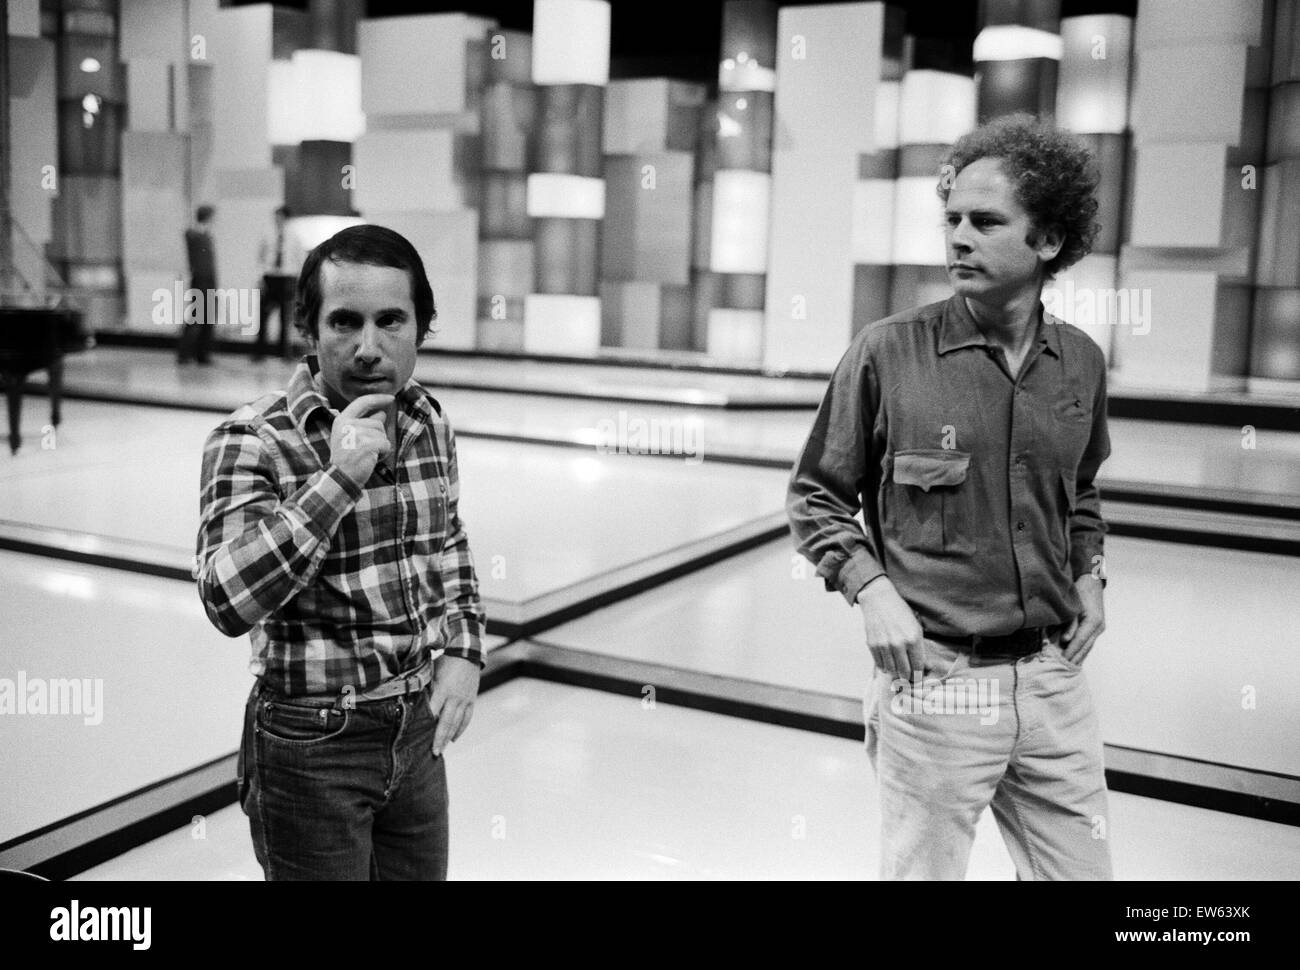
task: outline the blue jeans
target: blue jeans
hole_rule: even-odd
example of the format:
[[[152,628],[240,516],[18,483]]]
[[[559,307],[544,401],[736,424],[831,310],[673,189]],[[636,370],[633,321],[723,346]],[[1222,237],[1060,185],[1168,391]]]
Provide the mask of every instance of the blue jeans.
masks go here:
[[[241,807],[249,818],[256,857],[268,880],[445,880],[448,848],[448,800],[444,758],[432,755],[435,720],[428,706],[429,691],[380,701],[360,702],[349,708],[295,702],[262,689],[259,682],[248,698],[237,772]]]
[[[882,820],[881,879],[964,879],[978,819],[990,806],[1021,880],[1107,880],[1112,878],[1102,743],[1092,700],[1082,668],[1068,661],[1055,641],[1020,659],[975,656],[926,638],[924,673],[910,682],[894,682],[878,671],[866,699],[866,742],[880,784]]]

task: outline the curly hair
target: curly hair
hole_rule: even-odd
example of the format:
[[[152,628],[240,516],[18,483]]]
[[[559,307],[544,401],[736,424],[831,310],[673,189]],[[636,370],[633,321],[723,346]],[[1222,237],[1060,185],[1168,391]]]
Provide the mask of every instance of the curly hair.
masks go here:
[[[998,118],[958,138],[943,160],[940,179],[936,191],[946,205],[954,176],[969,164],[981,158],[997,158],[1015,189],[1016,200],[1029,214],[1035,233],[1054,226],[1062,232],[1064,241],[1060,252],[1044,266],[1047,280],[1089,254],[1098,232],[1096,191],[1100,177],[1091,150],[1072,135],[1030,115],[1022,113]]]

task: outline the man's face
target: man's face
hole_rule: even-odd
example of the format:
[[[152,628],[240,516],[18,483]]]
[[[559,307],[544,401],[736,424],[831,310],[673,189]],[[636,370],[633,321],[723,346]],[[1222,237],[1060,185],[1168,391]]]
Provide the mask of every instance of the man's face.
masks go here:
[[[1016,200],[1013,184],[1005,174],[999,159],[981,158],[967,165],[957,176],[951,189],[945,211],[945,233],[949,278],[956,294],[981,302],[1002,304],[1024,290],[1041,286],[1042,265],[1059,251],[1061,242],[1055,233],[1042,233],[1033,247],[1028,242],[1032,228],[1031,218]]]
[[[320,370],[332,405],[340,411],[355,398],[372,393],[396,394],[412,376],[417,353],[417,327],[408,270],[396,268],[326,260],[319,266],[322,300],[318,320],[318,337],[311,343],[319,359]]]

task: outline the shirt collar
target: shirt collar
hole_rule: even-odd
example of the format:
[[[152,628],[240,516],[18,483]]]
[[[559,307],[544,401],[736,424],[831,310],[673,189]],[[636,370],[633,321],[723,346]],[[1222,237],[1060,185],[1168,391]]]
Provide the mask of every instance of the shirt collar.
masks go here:
[[[938,348],[940,356],[956,349],[972,346],[989,346],[988,342],[976,324],[963,297],[955,293],[948,301],[943,310]],[[1037,329],[1036,343],[1047,353],[1060,358],[1059,320],[1044,310],[1040,304],[1036,325]]]
[[[318,356],[308,354],[292,373],[287,392],[288,409],[298,427],[305,432],[312,414],[318,409],[324,409],[328,421],[332,422],[334,411],[329,401],[319,369]],[[432,417],[432,408],[429,397],[420,384],[412,376],[395,397],[402,406],[399,410],[418,422],[429,422]]]

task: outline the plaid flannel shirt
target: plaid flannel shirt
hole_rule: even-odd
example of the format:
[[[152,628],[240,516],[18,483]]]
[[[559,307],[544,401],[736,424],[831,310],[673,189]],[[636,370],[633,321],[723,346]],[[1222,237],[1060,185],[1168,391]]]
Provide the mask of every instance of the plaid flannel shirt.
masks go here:
[[[359,693],[444,653],[484,664],[481,640],[486,626],[468,539],[458,513],[459,485],[454,435],[436,400],[412,378],[398,395],[398,448],[361,488],[329,462],[333,414],[318,375],[314,356],[296,368],[287,391],[269,394],[233,413],[208,436],[203,455],[200,522],[195,568],[200,596],[211,622],[228,637],[250,633],[253,648],[250,669],[275,691],[291,696],[330,696],[350,687]]]

